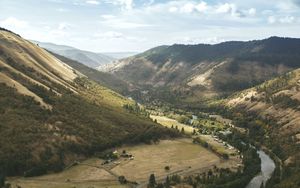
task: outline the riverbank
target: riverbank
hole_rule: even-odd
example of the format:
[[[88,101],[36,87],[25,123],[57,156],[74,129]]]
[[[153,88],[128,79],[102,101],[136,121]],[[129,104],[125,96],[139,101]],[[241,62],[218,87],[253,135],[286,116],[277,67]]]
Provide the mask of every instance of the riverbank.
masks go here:
[[[262,150],[258,150],[257,153],[258,153],[261,160],[261,172],[250,181],[246,188],[260,188],[262,184],[264,188],[267,183],[267,181],[271,178],[276,166],[275,167],[275,162]]]

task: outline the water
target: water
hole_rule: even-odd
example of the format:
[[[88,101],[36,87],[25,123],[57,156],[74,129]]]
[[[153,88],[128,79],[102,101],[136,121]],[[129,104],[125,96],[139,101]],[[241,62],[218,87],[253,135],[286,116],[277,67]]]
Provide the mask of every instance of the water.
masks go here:
[[[274,162],[264,151],[260,150],[256,152],[258,153],[261,160],[261,173],[253,178],[246,187],[247,188],[260,188],[260,187],[262,183],[265,185],[268,179],[269,180],[271,178],[273,171],[274,173],[275,168],[275,164]]]

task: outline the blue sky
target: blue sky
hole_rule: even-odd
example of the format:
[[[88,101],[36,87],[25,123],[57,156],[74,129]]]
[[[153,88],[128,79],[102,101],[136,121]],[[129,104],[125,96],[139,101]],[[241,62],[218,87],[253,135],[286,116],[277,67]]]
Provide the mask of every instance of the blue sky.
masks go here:
[[[179,0],[175,1],[159,0],[0,0],[0,26],[10,29],[26,38],[47,42],[69,45],[82,49],[98,52],[137,51],[143,51],[159,45],[167,45],[177,43],[187,44],[206,43],[217,43],[230,40],[249,40],[266,38],[272,36],[296,37],[300,39],[300,0],[230,0],[226,1],[216,0]]]

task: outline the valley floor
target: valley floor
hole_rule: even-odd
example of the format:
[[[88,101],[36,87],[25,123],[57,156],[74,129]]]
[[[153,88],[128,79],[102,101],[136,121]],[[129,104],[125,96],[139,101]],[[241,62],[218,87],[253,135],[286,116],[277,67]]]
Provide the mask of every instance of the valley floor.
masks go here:
[[[13,188],[19,186],[23,188],[52,188],[56,187],[69,188],[94,187],[92,188],[103,187],[110,187],[115,188],[128,186],[122,185],[118,182],[118,176],[125,176],[126,179],[130,181],[136,182],[140,185],[137,187],[146,187],[150,174],[154,173],[156,177],[157,181],[162,181],[169,175],[175,174],[184,175],[203,172],[214,167],[215,166],[225,168],[234,168],[241,162],[239,158],[235,156],[231,156],[229,160],[224,160],[218,157],[217,155],[197,144],[193,144],[191,138],[183,138],[185,139],[163,140],[156,144],[148,145],[144,144],[133,146],[127,146],[115,149],[120,153],[124,150],[134,156],[130,159],[121,157],[117,160],[104,165],[102,166],[103,160],[95,158],[84,161],[75,166],[69,168],[60,173],[31,178],[10,178],[9,181]],[[169,166],[169,170],[164,169]]]

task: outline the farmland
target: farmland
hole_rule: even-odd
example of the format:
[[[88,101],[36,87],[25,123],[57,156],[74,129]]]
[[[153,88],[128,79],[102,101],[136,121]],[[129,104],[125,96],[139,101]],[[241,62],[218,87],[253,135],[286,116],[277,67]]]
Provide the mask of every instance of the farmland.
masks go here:
[[[154,173],[158,181],[164,180],[167,175],[177,174],[184,175],[207,171],[215,166],[225,168],[230,168],[236,166],[240,162],[238,158],[232,157],[228,160],[223,160],[210,151],[197,144],[193,144],[191,138],[181,138],[183,139],[169,140],[163,140],[156,144],[149,145],[143,144],[132,146],[126,146],[115,149],[120,153],[124,150],[134,156],[134,159],[125,158],[121,157],[115,161],[108,164],[102,165],[103,160],[97,158],[93,158],[82,162],[59,173],[31,178],[13,178],[8,181],[15,187],[18,185],[24,188],[34,188],[47,187],[45,188],[60,187],[66,188],[73,187],[98,187],[127,187],[118,183],[118,177],[123,176],[128,180],[139,184],[145,186],[148,180],[150,174]],[[168,166],[168,171],[166,168]]]

